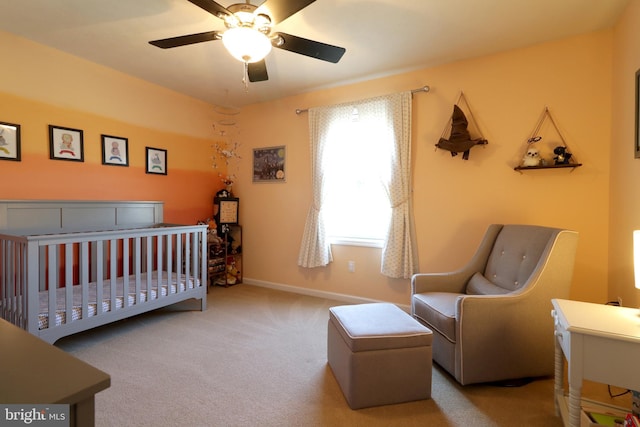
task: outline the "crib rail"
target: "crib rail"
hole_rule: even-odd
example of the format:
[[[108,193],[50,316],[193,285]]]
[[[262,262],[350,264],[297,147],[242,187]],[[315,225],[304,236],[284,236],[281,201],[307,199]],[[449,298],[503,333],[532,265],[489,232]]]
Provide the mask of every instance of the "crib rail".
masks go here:
[[[189,293],[201,299],[202,309],[206,308],[207,267],[206,260],[206,226],[184,226],[161,224],[152,227],[120,230],[15,236],[0,233],[0,317],[36,335],[47,336],[54,328],[67,328],[62,332],[50,333],[50,337],[58,337],[182,300]],[[71,326],[76,321],[86,322],[83,326]],[[102,319],[108,313],[109,319]]]

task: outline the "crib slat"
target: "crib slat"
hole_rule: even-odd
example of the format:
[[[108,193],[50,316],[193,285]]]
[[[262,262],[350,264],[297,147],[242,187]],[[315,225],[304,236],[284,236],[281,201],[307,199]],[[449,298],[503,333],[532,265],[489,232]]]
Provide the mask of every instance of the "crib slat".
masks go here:
[[[17,321],[16,325],[20,326],[26,329],[28,318],[28,298],[29,296],[27,292],[28,266],[28,245],[25,243],[20,243],[16,245],[20,248],[17,251],[20,255],[19,267],[18,268],[19,273],[16,279],[16,285],[15,289],[19,296],[19,306],[16,321]]]
[[[96,316],[103,314],[103,308],[102,304],[103,298],[104,274],[104,248],[103,241],[98,241],[96,247],[96,272],[97,276],[96,281]]]
[[[207,233],[206,229],[200,232],[200,249],[201,253],[200,260],[201,261],[199,286],[204,288],[208,290],[208,256]],[[202,300],[205,304],[203,308],[206,308],[206,297]]]
[[[42,270],[41,265],[44,259],[39,256],[43,252],[37,242],[31,241],[25,243],[26,249],[25,254],[26,270],[26,280],[22,281],[20,293],[26,296],[25,307],[24,311],[26,319],[25,328],[32,333],[37,333],[39,326],[39,318],[40,306],[39,299],[40,281],[44,276],[39,272]]]
[[[183,233],[178,233],[176,237],[176,269],[175,267],[176,275],[176,283],[178,284],[182,283],[182,274],[184,266],[183,263],[183,248],[182,244],[183,240]]]
[[[117,240],[109,240],[110,252],[109,259],[110,271],[109,275],[110,283],[110,307],[111,311],[115,311],[117,307],[116,301],[117,281],[117,266],[118,262],[117,255]]]
[[[65,323],[70,323],[73,319],[73,249],[73,244],[64,244],[65,256],[64,266],[65,274],[65,319]]]
[[[191,275],[192,262],[191,255],[191,245],[190,241],[191,233],[185,233],[185,276],[184,280],[186,284],[189,282]]]
[[[46,289],[46,284],[47,282],[46,277],[46,273],[45,268],[41,268],[39,272],[39,288],[37,288],[41,291],[45,291]],[[46,254],[47,248],[46,246],[42,246],[38,249],[39,251],[41,261],[46,259]]]
[[[152,277],[153,265],[152,267],[153,259],[152,253],[153,249],[153,243],[152,245],[153,240],[152,236],[148,236],[146,240],[146,258],[147,262],[146,271],[147,296],[147,301],[151,300],[152,294]]]
[[[192,248],[191,252],[192,260],[191,265],[192,263],[192,276],[190,281],[187,281],[187,283],[192,282],[195,284],[197,278],[198,272],[198,259],[199,255],[198,248],[198,235],[195,233],[190,233],[191,237],[192,235],[191,242]]]
[[[172,252],[173,248],[172,242],[173,236],[170,234],[166,234],[166,263],[167,283],[168,295],[171,291],[173,280],[173,276],[172,272],[173,266],[173,256]],[[180,292],[179,283],[176,283],[176,288],[175,293]]]
[[[88,309],[89,281],[90,270],[89,261],[89,242],[85,241],[81,243],[79,260],[80,266],[80,280],[82,305],[82,309],[81,318],[87,318],[89,314]]]
[[[57,278],[58,268],[57,257],[58,245],[48,245],[48,261],[47,259],[48,271],[48,327],[52,328],[56,326],[56,312],[57,306],[56,295],[58,284]]]
[[[156,238],[156,260],[157,268],[156,266],[157,282],[157,298],[159,299],[163,297],[162,293],[163,283],[163,250],[162,252],[163,244],[163,236],[159,234]]]
[[[141,241],[140,237],[136,237],[134,243],[134,250],[135,254],[134,258],[135,282],[135,294],[136,292],[135,303],[137,304],[141,303],[141,271],[142,267],[141,256]]]
[[[0,317],[13,323],[15,322],[10,316],[12,308],[11,303],[12,295],[15,291],[15,285],[12,284],[10,278],[12,274],[11,267],[12,262],[11,260],[16,249],[16,245],[10,241],[2,241],[0,245],[0,254],[2,254],[0,262]]]
[[[198,250],[199,240],[199,236],[197,232],[192,233],[192,262],[193,266],[192,282],[195,285],[198,277],[199,265],[198,263],[200,255]]]
[[[1,266],[2,277],[0,279],[0,289],[2,292],[0,296],[0,305],[2,309],[0,314],[2,318],[15,324],[17,320],[15,313],[18,301],[19,291],[12,278],[15,273],[16,257],[16,252],[18,248],[18,243],[10,241],[5,241],[2,245],[1,251],[3,256]]]
[[[129,252],[130,238],[123,238],[122,240],[123,252],[122,256],[123,276],[123,307],[129,307],[130,305],[129,298],[130,290],[130,283],[129,256],[130,256]]]

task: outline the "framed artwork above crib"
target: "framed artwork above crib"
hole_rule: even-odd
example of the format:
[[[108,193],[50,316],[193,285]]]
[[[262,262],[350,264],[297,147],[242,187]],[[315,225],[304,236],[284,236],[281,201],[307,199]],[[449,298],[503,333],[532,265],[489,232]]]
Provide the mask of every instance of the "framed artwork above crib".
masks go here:
[[[50,159],[84,162],[83,143],[83,130],[50,125],[49,126]]]
[[[120,137],[107,135],[101,135],[102,145],[102,165],[124,166],[129,167],[128,148],[128,139]]]
[[[0,122],[0,160],[6,160],[21,161],[20,133],[20,125],[4,122]]]
[[[154,174],[167,175],[167,150],[161,149],[156,148],[146,147],[146,173],[150,174]]]

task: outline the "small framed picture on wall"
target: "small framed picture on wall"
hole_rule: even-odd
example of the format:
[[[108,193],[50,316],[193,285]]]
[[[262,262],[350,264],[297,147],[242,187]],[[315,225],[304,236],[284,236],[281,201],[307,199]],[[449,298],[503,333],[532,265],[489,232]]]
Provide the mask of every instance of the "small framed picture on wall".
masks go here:
[[[146,173],[150,174],[154,174],[167,175],[167,150],[161,149],[156,148],[146,147]]]
[[[128,139],[120,137],[101,134],[102,148],[102,165],[125,166],[129,166],[128,151]]]
[[[83,130],[49,125],[50,159],[84,162],[83,143]]]
[[[253,149],[253,182],[285,182],[286,180],[285,168],[286,156],[286,146],[276,146],[274,147],[269,147]]]
[[[0,122],[0,160],[8,160],[19,161],[21,160],[20,141],[20,125],[4,122]]]

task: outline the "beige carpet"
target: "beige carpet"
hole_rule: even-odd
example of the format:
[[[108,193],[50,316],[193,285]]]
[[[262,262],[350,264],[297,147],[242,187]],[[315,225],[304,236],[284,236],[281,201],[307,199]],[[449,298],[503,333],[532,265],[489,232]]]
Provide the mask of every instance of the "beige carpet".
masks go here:
[[[552,379],[537,380],[523,387],[509,388],[486,385],[462,387],[434,365],[432,399],[353,411],[348,407],[326,361],[326,331],[329,307],[344,303],[246,285],[238,285],[230,288],[212,288],[209,294],[207,312],[193,311],[195,305],[189,304],[150,313],[60,340],[56,345],[111,375],[112,387],[96,395],[96,426],[462,426],[562,426],[561,420],[554,415]]]

